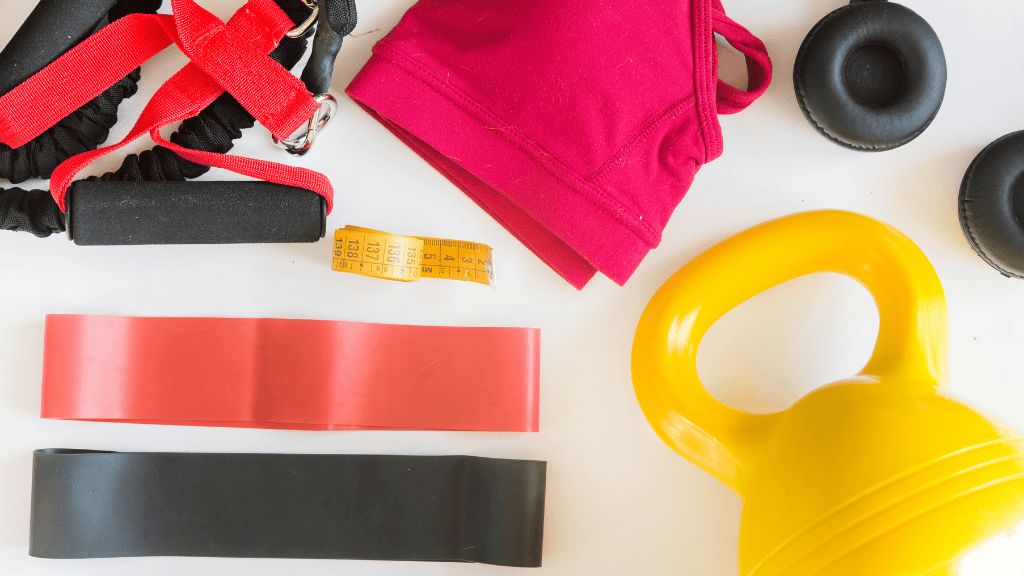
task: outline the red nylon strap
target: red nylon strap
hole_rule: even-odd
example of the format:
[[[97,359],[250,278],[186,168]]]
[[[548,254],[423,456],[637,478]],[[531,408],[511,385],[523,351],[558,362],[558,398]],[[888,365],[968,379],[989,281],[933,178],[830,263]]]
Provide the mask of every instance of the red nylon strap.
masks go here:
[[[294,25],[281,9],[270,0],[250,0],[226,25],[215,16],[197,5],[193,0],[172,0],[178,38],[174,40],[192,62],[215,82],[225,89],[265,127],[279,139],[287,138],[304,124],[320,107],[298,78],[267,56]]]
[[[36,137],[101,93],[150,58],[171,44],[173,40],[164,32],[167,27],[174,29],[172,16],[134,14],[125,17],[105,27],[101,33],[93,35],[15,88],[0,99],[0,142],[12,148],[18,148]]]
[[[53,419],[308,430],[372,429],[421,430],[538,431],[539,329],[413,326],[313,320],[202,318],[150,318],[51,314],[46,317],[41,417]]]
[[[156,143],[170,149],[185,159],[202,165],[227,169],[233,172],[262,180],[295,186],[313,191],[324,197],[327,203],[327,214],[333,209],[333,188],[328,178],[321,173],[304,168],[289,166],[263,160],[187,149],[164,139],[157,128],[151,132],[151,136]]]

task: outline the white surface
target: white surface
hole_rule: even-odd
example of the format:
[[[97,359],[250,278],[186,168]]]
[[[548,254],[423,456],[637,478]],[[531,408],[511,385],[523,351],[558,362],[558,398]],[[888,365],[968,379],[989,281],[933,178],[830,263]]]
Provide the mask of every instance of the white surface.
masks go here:
[[[299,164],[324,171],[338,191],[328,230],[352,224],[405,233],[488,242],[496,251],[498,289],[437,280],[405,285],[331,272],[329,239],[315,244],[85,248],[72,245],[62,234],[42,241],[26,234],[0,234],[0,574],[282,574],[510,574],[514,569],[475,565],[377,562],[176,558],[50,561],[27,556],[32,449],[50,447],[151,451],[467,454],[544,459],[549,462],[543,574],[735,575],[740,502],[732,493],[662,444],[644,420],[632,390],[628,363],[633,331],[646,301],[672,272],[715,242],[767,219],[809,209],[838,208],[862,212],[897,226],[921,246],[941,276],[949,302],[952,388],[1024,430],[1024,390],[1016,371],[1024,341],[1024,282],[1004,279],[975,256],[959,230],[955,202],[963,171],[980,148],[1007,132],[1024,128],[1024,66],[1018,44],[1024,4],[992,0],[963,3],[905,0],[934,26],[946,50],[949,78],[943,109],[927,132],[905,147],[878,155],[850,151],[824,140],[803,119],[794,96],[790,73],[799,44],[812,25],[842,0],[728,0],[729,14],[765,41],[775,65],[775,79],[767,95],[742,114],[723,118],[725,156],[702,169],[663,237],[624,289],[599,276],[581,293],[573,289],[446,180],[345,97],[342,90],[369,56],[370,46],[393,26],[413,0],[359,0],[359,25],[342,50],[333,87],[341,102],[340,116]],[[296,432],[45,421],[39,418],[43,317],[48,313],[316,318],[420,324],[536,326],[542,328],[541,432],[534,434],[367,432]],[[709,390],[736,406],[760,412],[784,408],[809,389],[856,372],[871,353],[878,317],[867,291],[843,276],[816,276],[793,281],[742,306],[713,328],[703,346],[699,364]],[[158,84],[185,61],[171,49],[145,65],[141,93],[127,102],[110,141],[120,140]],[[283,161],[293,160],[271,146],[265,129],[249,129],[233,153]],[[35,3],[0,0],[0,46],[7,42]],[[242,0],[201,1],[225,19]],[[89,168],[92,174],[116,168],[124,155],[115,154]],[[724,63],[726,77],[736,77],[735,56]],[[207,179],[232,178],[216,170]]]

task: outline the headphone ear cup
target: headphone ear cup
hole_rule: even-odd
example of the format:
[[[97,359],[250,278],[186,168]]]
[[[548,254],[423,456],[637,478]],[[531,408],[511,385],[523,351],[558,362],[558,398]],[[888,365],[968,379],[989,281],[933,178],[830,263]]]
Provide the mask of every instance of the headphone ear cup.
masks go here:
[[[906,144],[922,133],[936,116],[943,100],[947,74],[944,53],[936,33],[924,19],[905,6],[885,1],[854,2],[827,15],[812,28],[801,45],[794,67],[794,86],[801,109],[808,120],[820,133],[837,143],[857,150],[876,151],[889,150]]]
[[[959,196],[959,219],[965,235],[975,252],[991,266],[1007,277],[1024,278],[1024,170],[1024,131],[1018,131],[1004,136],[991,143],[977,155],[965,173]]]

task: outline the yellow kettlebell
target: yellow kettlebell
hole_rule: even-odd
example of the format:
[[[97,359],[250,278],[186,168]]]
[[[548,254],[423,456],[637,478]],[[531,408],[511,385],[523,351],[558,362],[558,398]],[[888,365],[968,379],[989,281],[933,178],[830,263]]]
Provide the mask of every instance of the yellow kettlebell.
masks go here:
[[[841,211],[818,211],[789,216],[754,227],[713,247],[675,273],[652,298],[639,321],[632,352],[632,375],[637,398],[651,426],[669,446],[731,488],[744,500],[739,547],[740,574],[749,576],[1024,576],[1024,441],[1018,432],[947,393],[947,304],[938,277],[922,251],[898,230],[869,217]],[[873,355],[859,375],[814,390],[784,412],[761,415],[742,412],[717,402],[702,386],[696,369],[697,347],[710,326],[732,308],[760,292],[800,275],[833,271],[857,279],[873,294],[880,314],[879,334]]]

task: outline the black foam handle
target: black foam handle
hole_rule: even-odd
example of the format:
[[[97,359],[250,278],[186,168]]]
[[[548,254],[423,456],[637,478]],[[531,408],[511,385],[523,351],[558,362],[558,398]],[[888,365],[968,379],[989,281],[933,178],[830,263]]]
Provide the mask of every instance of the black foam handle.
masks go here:
[[[0,96],[7,93],[55,60],[80,42],[92,32],[117,0],[41,0],[0,54]]]
[[[78,181],[71,186],[66,200],[67,234],[77,245],[209,244],[315,242],[324,237],[326,230],[326,203],[319,194],[302,188],[266,182],[244,181],[189,182],[174,181],[136,182],[94,181]]]
[[[397,560],[473,562],[522,567],[541,566],[546,468],[546,462],[464,456],[419,456],[308,454],[125,453],[48,448],[34,453],[29,550],[31,556],[62,559],[140,556],[175,556]]]

